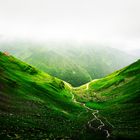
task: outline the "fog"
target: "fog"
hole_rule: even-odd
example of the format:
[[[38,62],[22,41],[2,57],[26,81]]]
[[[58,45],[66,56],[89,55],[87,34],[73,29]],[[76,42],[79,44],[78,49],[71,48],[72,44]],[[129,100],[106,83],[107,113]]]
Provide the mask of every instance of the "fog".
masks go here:
[[[81,43],[87,43],[100,44],[105,46],[109,46],[113,47],[130,52],[140,49],[140,20],[139,16],[140,12],[140,0],[78,0],[11,0],[0,0],[0,40],[8,40],[17,39],[37,41],[44,42],[51,41],[75,41]]]

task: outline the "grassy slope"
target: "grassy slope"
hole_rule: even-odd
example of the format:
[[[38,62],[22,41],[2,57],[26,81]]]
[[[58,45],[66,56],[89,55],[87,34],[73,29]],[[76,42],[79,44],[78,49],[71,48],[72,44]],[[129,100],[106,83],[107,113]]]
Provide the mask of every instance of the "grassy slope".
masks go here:
[[[35,68],[20,61],[11,56],[6,56],[0,53],[0,120],[0,136],[2,139],[15,138],[38,139],[49,138],[49,139],[69,137],[73,139],[93,139],[94,136],[88,131],[86,129],[87,120],[89,120],[90,114],[85,111],[82,107],[76,104],[71,100],[71,96],[70,91],[66,85],[60,80],[56,78],[52,77],[47,74],[35,69]],[[78,100],[82,102],[86,102],[87,106],[96,109],[100,110],[100,117],[107,125],[111,132],[111,136],[118,138],[135,139],[139,139],[139,135],[140,119],[139,115],[140,113],[139,101],[140,89],[140,61],[133,64],[102,79],[90,82],[88,91],[86,85],[75,89],[76,95]],[[109,121],[113,126],[111,126],[108,122]]]
[[[83,139],[87,139],[87,137],[91,137],[92,134],[86,130],[86,126],[87,122],[91,116],[91,113],[87,112],[83,107],[74,103],[71,96],[70,91],[63,81],[60,80],[38,70],[33,67],[22,62],[11,56],[7,56],[0,52],[0,139],[12,139],[10,138],[18,139],[45,139],[50,138],[48,139],[71,137],[69,138],[81,139],[80,136]]]
[[[139,117],[140,111],[140,60],[131,65],[113,73],[104,78],[89,83],[89,89],[87,90],[85,85],[79,88],[75,89],[76,95],[78,100],[82,102],[85,102],[89,107],[100,110],[100,115],[104,116],[104,120],[112,131],[111,133],[113,137],[125,139],[139,139],[140,135],[140,115]],[[111,122],[112,126],[108,123]],[[107,119],[108,121],[105,120]]]
[[[22,56],[22,59],[27,62],[44,71],[52,75],[67,81],[68,82],[75,86],[80,85],[89,81],[90,81],[91,78],[88,72],[83,68],[79,65],[78,65],[72,60],[71,60],[65,56],[65,57],[58,53],[54,51],[48,51],[40,52],[40,50],[36,49],[38,50],[33,50],[33,52],[29,57],[24,59],[24,56]],[[39,52],[41,53],[38,53]]]
[[[11,54],[28,63],[54,76],[64,80],[70,83],[74,86],[79,86],[88,82],[92,80],[92,79],[99,78],[103,77],[110,73],[127,65],[134,61],[131,56],[113,48],[103,47],[101,47],[97,45],[83,44],[73,43],[68,43],[64,42],[62,43],[58,42],[56,43],[50,42],[44,44],[40,44],[27,42],[9,42],[11,43],[0,44],[0,50],[7,51],[11,53]]]

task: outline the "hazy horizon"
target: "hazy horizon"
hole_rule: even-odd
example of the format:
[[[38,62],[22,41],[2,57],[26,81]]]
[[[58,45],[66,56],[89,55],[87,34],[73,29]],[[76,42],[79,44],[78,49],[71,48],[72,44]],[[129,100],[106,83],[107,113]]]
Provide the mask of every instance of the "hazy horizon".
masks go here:
[[[54,41],[54,42],[61,41],[74,41],[80,43],[84,43],[99,44],[116,48],[127,51],[127,52],[135,50],[140,49],[140,21],[139,17],[140,9],[140,0],[120,0],[116,1],[108,0],[72,0],[71,1],[61,0],[57,1],[57,0],[13,0],[0,0],[0,41],[5,40],[27,40],[43,42]]]

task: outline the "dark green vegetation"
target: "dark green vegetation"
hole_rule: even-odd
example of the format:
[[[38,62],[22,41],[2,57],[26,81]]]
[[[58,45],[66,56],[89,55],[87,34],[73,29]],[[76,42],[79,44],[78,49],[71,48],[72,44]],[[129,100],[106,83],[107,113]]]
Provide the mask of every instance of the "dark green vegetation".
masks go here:
[[[104,129],[109,131],[111,135],[108,139],[133,139],[131,140],[139,139],[140,135],[140,64],[140,60],[134,63],[133,64],[115,72],[102,79],[95,80],[87,84],[80,87],[71,89],[71,87],[65,82],[49,75],[11,56],[0,52],[0,139],[47,139],[51,140],[55,139],[92,140],[101,140],[106,138],[106,135],[101,132],[103,131],[94,131],[90,129],[88,123],[90,120],[92,127],[97,127],[101,124],[97,120],[92,121],[94,117],[91,112],[84,107],[84,102],[89,107],[100,111],[95,115],[105,123]],[[74,100],[72,94],[75,94],[75,99],[81,103],[78,103]]]
[[[45,139],[90,139],[94,133],[90,131],[87,127],[87,121],[92,118],[91,112],[87,112],[85,108],[80,105],[73,102],[71,92],[68,86],[62,81],[36,69],[33,67],[24,63],[13,57],[0,52],[0,139]]]
[[[134,58],[131,56],[113,48],[106,47],[102,47],[97,45],[84,44],[72,43],[55,43],[51,42],[49,43],[43,44],[20,42],[13,42],[15,43],[10,42],[10,43],[1,44],[0,46],[0,50],[7,51],[22,60],[29,63],[30,64],[54,76],[64,80],[70,83],[74,86],[79,86],[88,82],[94,79],[103,77],[110,73],[123,67],[126,66],[131,63],[134,62]]]
[[[85,102],[84,103],[91,108],[99,110],[100,114],[103,118],[104,122],[110,126],[109,129],[111,129],[111,136],[120,139],[139,139],[140,137],[140,60],[131,65],[113,73],[104,78],[93,81],[88,84],[75,89],[75,95],[77,99],[81,102]]]

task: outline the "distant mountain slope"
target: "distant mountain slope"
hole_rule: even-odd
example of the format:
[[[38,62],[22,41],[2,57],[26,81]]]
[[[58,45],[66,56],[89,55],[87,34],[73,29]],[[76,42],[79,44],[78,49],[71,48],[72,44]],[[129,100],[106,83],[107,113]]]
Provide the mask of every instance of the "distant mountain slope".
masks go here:
[[[50,74],[66,81],[70,83],[74,86],[78,86],[86,83],[94,79],[103,77],[110,73],[123,67],[133,62],[134,58],[125,53],[115,49],[107,47],[103,47],[96,45],[85,44],[69,43],[49,43],[43,44],[20,42],[16,43],[16,42],[12,43],[8,42],[10,43],[4,43],[0,45],[0,50],[7,51],[21,59]]]
[[[0,53],[0,139],[45,139],[74,139],[72,138],[81,139],[86,139],[94,134],[89,132],[88,133],[86,126],[88,121],[91,116],[91,113],[86,111],[86,109],[80,105],[75,103],[72,98],[72,94],[69,88],[63,81],[58,79],[38,70],[31,66],[11,56],[7,53]]]
[[[118,139],[134,140],[136,139],[138,140],[140,137],[140,84],[140,60],[138,60],[138,61],[129,66],[126,67],[111,74],[104,78],[95,80],[87,84],[75,89],[75,95],[79,101],[84,102],[91,108],[98,109],[106,122],[111,130],[113,132],[110,134]]]

